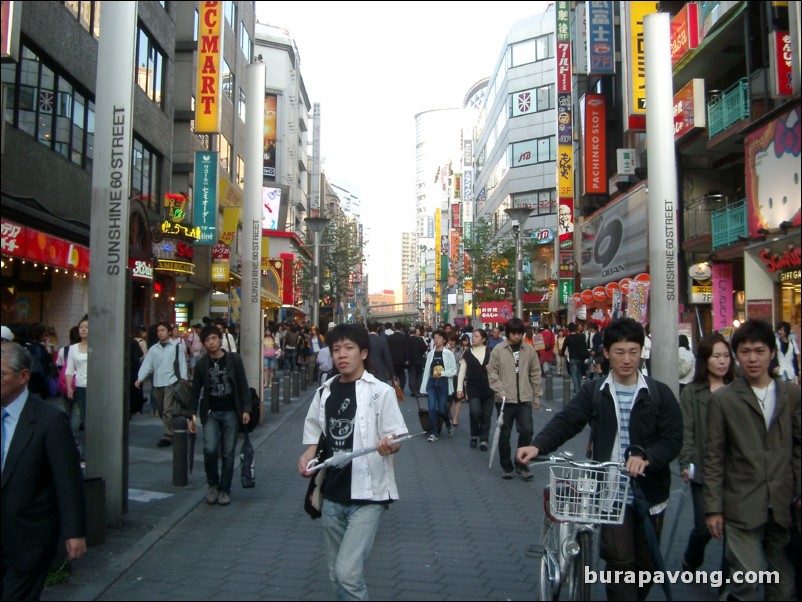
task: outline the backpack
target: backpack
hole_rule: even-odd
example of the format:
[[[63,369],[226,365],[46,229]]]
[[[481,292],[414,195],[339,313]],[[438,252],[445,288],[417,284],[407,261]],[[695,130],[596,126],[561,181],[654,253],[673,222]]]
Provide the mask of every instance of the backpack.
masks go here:
[[[37,343],[26,343],[25,347],[29,352],[32,358],[31,373],[29,385],[29,389],[34,393],[39,395],[44,398],[48,397],[50,392],[48,371],[49,365],[43,355],[47,356],[45,350]]]
[[[249,391],[251,399],[252,409],[249,421],[247,425],[240,423],[239,428],[241,433],[251,433],[259,423],[261,419],[261,402],[255,387],[249,387]]]

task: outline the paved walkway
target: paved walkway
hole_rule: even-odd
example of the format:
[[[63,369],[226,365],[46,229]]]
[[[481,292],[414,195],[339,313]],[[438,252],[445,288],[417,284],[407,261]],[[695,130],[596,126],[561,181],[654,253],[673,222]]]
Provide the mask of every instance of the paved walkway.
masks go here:
[[[123,529],[107,529],[105,543],[92,547],[86,556],[74,564],[71,582],[46,590],[42,600],[257,600],[333,600],[323,556],[320,524],[303,513],[302,500],[308,482],[296,473],[303,421],[313,389],[309,388],[255,431],[252,441],[257,449],[257,488],[241,490],[237,468],[230,507],[209,506],[202,502],[206,491],[199,444],[196,452],[195,469],[186,488],[172,487],[171,451],[154,446],[162,430],[158,418],[137,415],[131,422],[130,484],[129,509]],[[534,481],[502,481],[497,461],[488,470],[488,453],[469,448],[468,409],[464,403],[456,434],[431,444],[421,437],[406,443],[397,457],[397,476],[401,500],[391,506],[383,520],[366,571],[370,595],[374,599],[417,600],[531,600],[536,598],[536,560],[527,552],[538,539],[543,514],[541,496],[548,469],[537,467]],[[676,570],[685,543],[692,513],[688,496],[683,497],[681,482],[676,478],[662,543],[669,544],[671,526],[680,506],[683,518],[667,554],[668,567]],[[673,588],[675,600],[715,600],[714,591],[703,585],[681,585]],[[555,379],[554,396],[535,417],[535,432],[562,406],[562,381]],[[415,398],[400,402],[410,433],[421,430]],[[722,549],[715,541],[709,547],[706,568],[714,569]],[[584,447],[586,432],[565,447],[579,453]],[[651,592],[651,600],[664,599],[659,587]],[[597,585],[595,597],[604,599],[603,591]]]

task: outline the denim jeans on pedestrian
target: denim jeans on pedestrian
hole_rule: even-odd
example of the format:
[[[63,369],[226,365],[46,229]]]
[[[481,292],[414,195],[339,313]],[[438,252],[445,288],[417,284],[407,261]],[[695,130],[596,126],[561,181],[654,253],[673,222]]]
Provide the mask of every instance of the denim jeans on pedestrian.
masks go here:
[[[208,486],[218,486],[219,491],[230,494],[233,475],[234,456],[238,433],[239,423],[237,413],[233,411],[210,411],[203,428],[204,442],[204,463]],[[218,459],[222,454],[222,467],[218,476]]]
[[[492,394],[482,397],[473,397],[469,399],[470,419],[470,433],[472,438],[477,438],[481,441],[486,442],[489,440],[489,435],[491,426],[494,403],[494,394]]]
[[[74,387],[73,392],[73,399],[67,399],[69,409],[68,413],[70,417],[70,424],[74,435],[77,435],[81,424],[85,426],[87,389],[84,387]]]
[[[517,448],[531,445],[533,434],[532,402],[525,402],[511,403],[504,404],[504,414],[498,446],[500,464],[504,471],[508,472],[513,470],[512,452],[510,442],[513,422],[515,422],[518,438]],[[496,402],[496,407],[500,410],[501,404]]]
[[[364,577],[364,564],[371,550],[381,517],[386,508],[385,504],[344,504],[325,499],[322,506],[322,521],[325,549],[330,578],[335,590],[336,600],[368,600],[367,588]]]
[[[572,396],[576,394],[579,390],[581,386],[581,380],[582,368],[584,364],[583,360],[579,360],[569,359],[569,367],[572,384]]]
[[[430,433],[440,436],[439,427],[438,414],[442,415],[444,419],[446,427],[451,426],[447,403],[448,403],[448,379],[430,377],[427,383],[428,409]]]

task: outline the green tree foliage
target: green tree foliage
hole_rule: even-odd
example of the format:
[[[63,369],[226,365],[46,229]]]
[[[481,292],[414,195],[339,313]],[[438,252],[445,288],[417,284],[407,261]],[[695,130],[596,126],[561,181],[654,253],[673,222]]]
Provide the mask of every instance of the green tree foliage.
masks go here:
[[[471,267],[467,266],[462,278],[473,276],[475,299],[477,303],[506,300],[514,303],[516,271],[515,252],[515,239],[510,229],[500,232],[496,231],[492,222],[487,219],[481,219],[474,224],[473,241],[465,241],[465,247],[471,259]],[[527,235],[523,232],[522,257],[531,257],[533,246]],[[530,290],[533,284],[530,274],[523,273],[523,291]]]

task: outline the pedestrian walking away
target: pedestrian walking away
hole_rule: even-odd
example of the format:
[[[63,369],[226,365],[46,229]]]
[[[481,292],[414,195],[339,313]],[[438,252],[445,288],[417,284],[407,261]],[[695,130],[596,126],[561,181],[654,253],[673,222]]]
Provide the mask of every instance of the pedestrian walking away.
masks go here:
[[[216,326],[207,326],[200,335],[207,353],[197,363],[190,398],[190,418],[188,429],[192,434],[197,430],[196,416],[200,416],[204,440],[204,460],[208,489],[206,500],[208,504],[228,505],[230,500],[236,445],[240,424],[248,425],[252,409],[251,399],[243,362],[238,354],[222,350],[222,334]],[[219,459],[223,463],[218,473],[218,464]]]
[[[365,562],[371,551],[381,517],[391,503],[399,498],[395,480],[393,455],[402,447],[392,442],[394,438],[408,434],[393,388],[380,381],[366,370],[371,348],[367,331],[361,325],[341,324],[328,333],[327,338],[339,376],[328,381],[318,389],[312,401],[304,423],[303,443],[308,446],[298,461],[298,472],[309,479],[316,473],[307,469],[321,442],[325,459],[339,452],[356,452],[375,445],[378,453],[363,454],[341,468],[327,467],[322,486],[323,505],[321,510],[325,552],[331,581],[338,600],[367,600],[368,594],[364,573]]]
[[[665,511],[670,493],[670,464],[676,457],[682,445],[682,415],[675,396],[668,386],[643,375],[639,370],[644,334],[642,325],[629,317],[611,321],[604,330],[603,342],[604,352],[610,364],[610,372],[606,378],[587,382],[575,394],[565,409],[554,417],[535,437],[532,445],[519,449],[516,460],[525,464],[542,454],[550,454],[583,430],[586,425],[591,424],[592,459],[601,462],[626,462],[626,470],[631,478],[635,478],[648,506],[645,517],[636,513],[630,488],[622,525],[602,525],[600,553],[610,571],[655,571],[656,565],[647,542],[645,520],[650,520],[658,543],[661,532]],[[641,600],[647,598],[651,584],[639,588],[637,583],[627,583],[623,581],[606,584],[608,600]]]
[[[66,560],[74,561],[86,552],[86,512],[79,456],[66,414],[28,391],[32,361],[30,354],[20,344],[3,341],[0,359],[0,401],[2,405],[2,503],[0,507],[2,514],[2,556],[0,600],[39,600],[50,565],[55,557],[60,540],[64,541]]]
[[[502,400],[506,401],[498,446],[499,460],[502,470],[502,479],[512,479],[515,471],[523,480],[531,480],[533,476],[525,463],[512,464],[516,455],[512,453],[510,442],[513,423],[518,433],[518,448],[530,445],[532,441],[533,429],[533,407],[540,410],[542,395],[542,375],[537,353],[531,345],[521,343],[525,330],[523,321],[519,318],[511,318],[505,327],[507,340],[499,344],[492,350],[490,360],[487,367],[488,381],[495,394],[497,408],[500,414]]]

